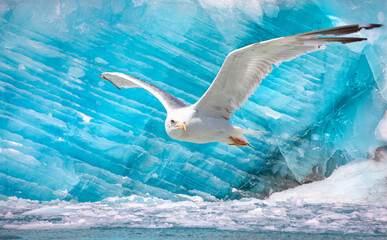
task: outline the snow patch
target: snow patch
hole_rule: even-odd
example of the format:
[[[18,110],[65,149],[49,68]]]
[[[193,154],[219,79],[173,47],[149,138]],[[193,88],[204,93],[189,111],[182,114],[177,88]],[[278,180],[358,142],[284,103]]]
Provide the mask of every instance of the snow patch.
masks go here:
[[[74,77],[75,78],[81,78],[81,77],[85,76],[85,74],[83,70],[81,68],[77,67],[70,67],[68,70],[68,74]]]
[[[82,118],[85,123],[89,123],[92,118],[80,112],[78,112],[78,115]]]

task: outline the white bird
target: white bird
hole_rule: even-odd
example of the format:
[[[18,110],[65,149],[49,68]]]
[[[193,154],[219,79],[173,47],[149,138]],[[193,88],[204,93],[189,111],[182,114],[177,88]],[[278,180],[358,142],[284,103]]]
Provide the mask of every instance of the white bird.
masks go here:
[[[291,36],[278,38],[254,44],[235,50],[228,54],[218,74],[206,92],[195,104],[188,106],[174,96],[147,82],[123,73],[110,72],[102,73],[100,77],[110,82],[120,89],[138,87],[143,88],[155,96],[163,105],[168,113],[165,123],[166,131],[170,137],[177,140],[197,143],[222,142],[231,145],[243,146],[250,145],[243,134],[248,134],[254,131],[239,128],[228,122],[236,109],[240,107],[257,88],[261,82],[273,69],[273,64],[278,66],[284,61],[289,61],[301,55],[323,49],[327,44],[338,42],[345,44],[365,40],[367,38],[351,37],[331,37],[358,32],[362,29],[370,29],[383,26],[379,24],[362,24],[360,25],[351,25],[332,28],[309,32]]]

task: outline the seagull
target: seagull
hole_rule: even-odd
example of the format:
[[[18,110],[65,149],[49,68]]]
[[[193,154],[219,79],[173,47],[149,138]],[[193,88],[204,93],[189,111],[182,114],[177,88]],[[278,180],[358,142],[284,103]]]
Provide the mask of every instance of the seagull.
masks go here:
[[[231,145],[242,146],[250,145],[244,134],[252,134],[254,131],[233,126],[229,121],[233,114],[253,93],[259,86],[262,81],[273,69],[273,65],[278,67],[282,62],[291,60],[305,54],[323,49],[330,43],[340,43],[344,44],[366,40],[366,38],[356,37],[344,37],[340,36],[357,32],[363,29],[370,29],[381,27],[381,24],[360,24],[343,26],[308,32],[290,36],[278,38],[249,45],[235,50],[228,54],[220,70],[211,85],[201,98],[194,105],[187,105],[172,95],[149,83],[127,74],[116,72],[107,72],[100,74],[101,78],[109,81],[119,89],[124,88],[143,88],[155,96],[163,105],[167,112],[165,127],[167,134],[172,138],[177,140],[198,143],[221,142]]]

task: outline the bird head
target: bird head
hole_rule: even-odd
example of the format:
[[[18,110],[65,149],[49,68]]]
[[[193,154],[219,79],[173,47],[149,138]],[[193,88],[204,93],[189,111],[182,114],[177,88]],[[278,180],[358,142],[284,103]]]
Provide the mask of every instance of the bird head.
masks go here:
[[[186,134],[187,129],[187,125],[186,122],[181,119],[174,117],[170,117],[172,118],[167,118],[165,124],[166,131],[171,138],[177,139],[185,134]]]

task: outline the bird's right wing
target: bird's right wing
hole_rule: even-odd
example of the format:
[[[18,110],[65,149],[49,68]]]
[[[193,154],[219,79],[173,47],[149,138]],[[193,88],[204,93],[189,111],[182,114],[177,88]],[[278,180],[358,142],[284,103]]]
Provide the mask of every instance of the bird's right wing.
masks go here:
[[[123,73],[113,72],[101,73],[100,77],[105,80],[109,81],[119,89],[124,88],[131,88],[138,87],[142,88],[146,90],[155,96],[163,105],[168,112],[173,109],[181,108],[187,105],[172,95],[149,83],[141,80],[132,76]]]
[[[273,69],[273,65],[277,66],[284,61],[289,61],[304,54],[322,49],[330,43],[339,42],[344,44],[359,41],[366,40],[365,38],[353,37],[330,37],[348,34],[360,31],[362,29],[370,29],[380,27],[380,24],[362,24],[360,25],[351,25],[326,29],[304,33],[296,35],[274,39],[263,42],[250,45],[236,50],[230,53],[226,58],[218,74],[212,84],[207,91],[193,106],[197,111],[210,116],[223,118],[229,120],[236,109],[242,105],[247,99],[257,88],[261,82]]]

